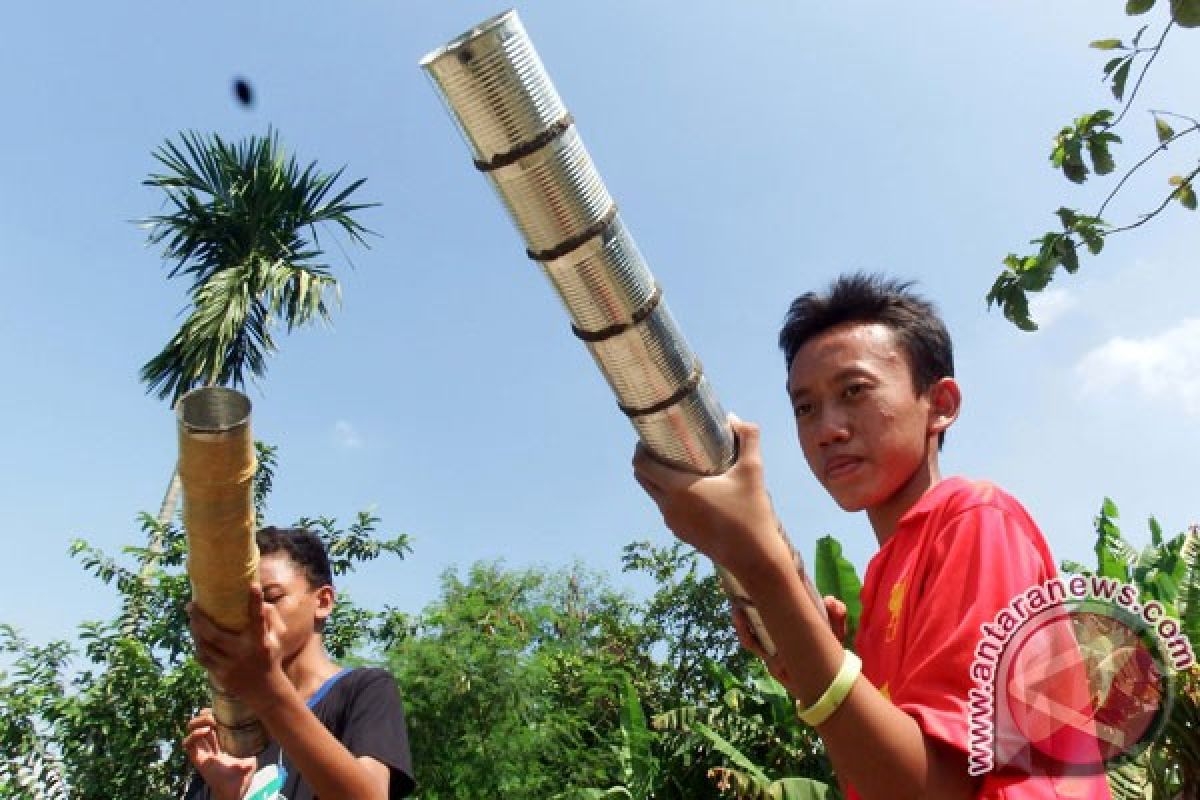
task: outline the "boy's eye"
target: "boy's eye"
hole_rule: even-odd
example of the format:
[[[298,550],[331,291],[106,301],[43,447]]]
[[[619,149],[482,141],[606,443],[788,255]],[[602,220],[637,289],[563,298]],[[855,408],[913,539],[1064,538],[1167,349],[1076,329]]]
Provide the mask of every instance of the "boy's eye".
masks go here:
[[[274,604],[281,600],[284,596],[283,593],[270,593],[263,596],[263,601],[270,604]]]
[[[811,412],[812,408],[812,403],[796,403],[793,407],[795,417],[805,416]]]
[[[866,384],[862,383],[856,383],[847,386],[843,393],[845,397],[850,398],[855,397],[863,393],[868,388]]]

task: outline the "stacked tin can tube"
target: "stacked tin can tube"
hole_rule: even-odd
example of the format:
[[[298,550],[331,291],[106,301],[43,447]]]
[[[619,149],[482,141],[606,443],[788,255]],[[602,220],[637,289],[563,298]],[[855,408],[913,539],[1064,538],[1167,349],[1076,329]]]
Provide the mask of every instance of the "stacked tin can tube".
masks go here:
[[[471,150],[475,166],[487,176],[526,242],[529,257],[538,262],[568,311],[574,332],[588,348],[646,448],[661,461],[696,474],[721,474],[736,460],[736,443],[725,414],[694,353],[690,350],[581,140],[572,119],[547,74],[514,10],[487,20],[420,61],[432,79]],[[719,569],[723,585],[733,601],[746,607],[757,635],[769,655],[775,650],[744,590],[728,572]]]

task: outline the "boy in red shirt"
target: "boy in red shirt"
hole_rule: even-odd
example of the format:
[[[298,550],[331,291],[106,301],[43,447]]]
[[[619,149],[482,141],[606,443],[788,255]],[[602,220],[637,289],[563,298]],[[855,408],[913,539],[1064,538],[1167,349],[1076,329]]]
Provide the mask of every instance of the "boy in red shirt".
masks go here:
[[[850,799],[874,800],[1072,797],[1107,800],[1110,796],[1101,766],[1093,764],[1090,775],[1033,777],[1013,770],[972,776],[968,762],[972,662],[982,631],[1013,598],[1057,574],[1042,535],[1019,503],[993,485],[940,476],[937,454],[945,433],[958,416],[962,395],[954,379],[951,339],[932,306],[909,291],[909,284],[859,274],[839,278],[824,297],[809,292],[793,302],[779,338],[789,369],[787,385],[802,450],[817,479],[845,511],[865,511],[881,547],[868,568],[862,594],[862,617],[855,644],[866,680],[858,679],[857,659],[842,647],[845,606],[826,597],[832,628],[808,594],[783,540],[765,487],[757,427],[731,418],[740,446],[739,461],[724,475],[702,478],[665,467],[640,447],[634,458],[635,477],[655,501],[672,531],[734,574],[748,592],[776,646],[767,666],[790,690],[821,737]],[[733,617],[743,643],[763,656],[741,611]],[[1062,701],[1086,711],[1086,685],[1076,685]]]

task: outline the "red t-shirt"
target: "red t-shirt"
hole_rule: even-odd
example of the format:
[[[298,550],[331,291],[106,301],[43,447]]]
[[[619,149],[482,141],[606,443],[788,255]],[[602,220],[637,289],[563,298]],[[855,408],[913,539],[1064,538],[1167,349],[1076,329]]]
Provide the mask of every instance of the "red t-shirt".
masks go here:
[[[924,733],[968,754],[972,753],[970,691],[978,686],[972,672],[983,623],[994,624],[998,613],[1019,596],[1057,574],[1051,554],[1036,524],[1016,500],[992,484],[951,477],[934,486],[901,518],[893,535],[870,561],[862,590],[862,615],[854,646],[863,663],[863,675],[897,706],[915,719]],[[979,800],[1027,800],[1062,797],[1109,800],[1110,794],[1102,772],[1072,777],[1030,777],[1027,771],[1008,769],[984,774]],[[1085,716],[1090,708],[1087,685],[1082,672],[1076,671],[1070,685],[1051,690],[1053,701],[1069,703]],[[859,797],[851,787],[849,800]]]

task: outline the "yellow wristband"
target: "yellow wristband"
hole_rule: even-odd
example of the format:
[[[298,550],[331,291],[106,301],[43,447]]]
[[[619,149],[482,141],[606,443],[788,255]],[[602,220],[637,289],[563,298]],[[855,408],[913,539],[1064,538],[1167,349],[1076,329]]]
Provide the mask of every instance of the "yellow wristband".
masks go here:
[[[802,709],[798,701],[796,705],[796,710],[799,718],[808,725],[815,727],[824,723],[842,704],[861,672],[861,661],[857,655],[846,649],[842,664],[834,679],[818,700],[807,709]]]

